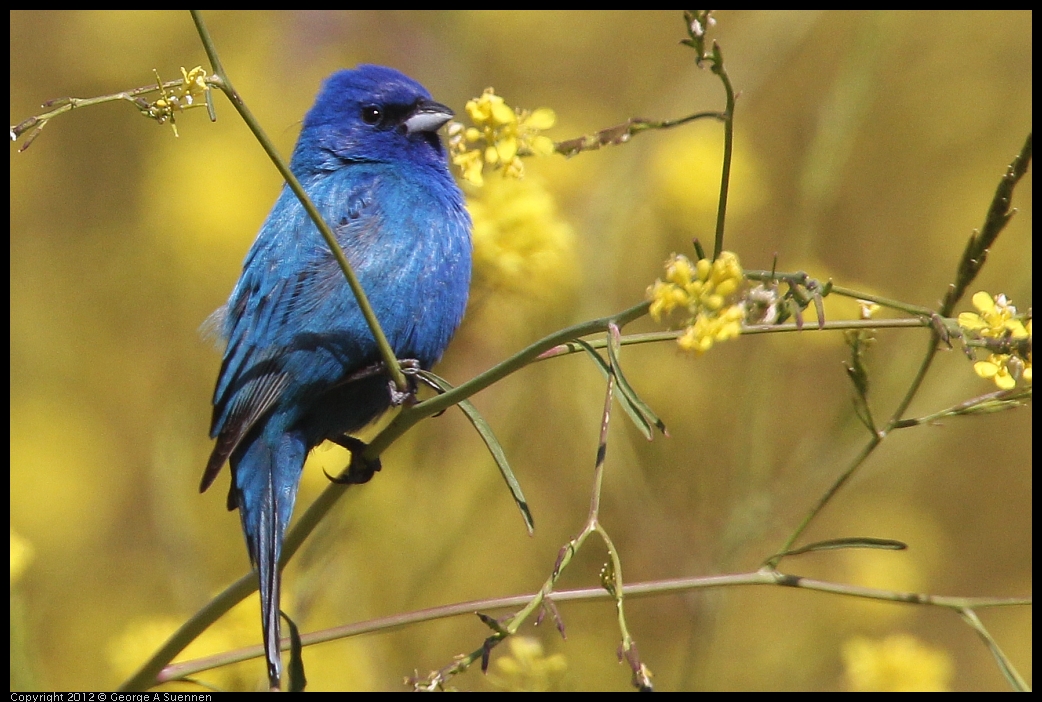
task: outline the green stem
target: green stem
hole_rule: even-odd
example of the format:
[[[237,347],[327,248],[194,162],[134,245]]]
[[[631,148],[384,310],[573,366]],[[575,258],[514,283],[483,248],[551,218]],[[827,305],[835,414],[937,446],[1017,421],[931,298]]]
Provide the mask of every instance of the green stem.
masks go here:
[[[906,313],[929,318],[934,314],[934,310],[923,306],[913,305],[894,299],[837,285],[832,285],[828,293],[875,303],[885,307],[902,311]],[[746,279],[764,282],[784,281],[799,285],[804,283],[810,278],[805,272],[778,272],[762,270],[744,270],[743,275]]]
[[[388,427],[369,444],[369,448],[365,453],[366,458],[375,458],[392,443],[414,425],[423,419],[446,409],[486,388],[534,361],[543,353],[559,345],[589,334],[606,331],[612,322],[621,327],[646,314],[650,303],[643,302],[617,314],[575,325],[554,333],[536,342],[485,372],[447,392],[434,397],[402,411]]]
[[[723,250],[724,244],[725,222],[733,147],[735,95],[731,82],[724,67],[722,54],[715,41],[713,47],[713,62],[712,71],[721,78],[726,92],[726,103],[724,125],[724,148],[720,190],[717,217],[713,259],[717,259]]]

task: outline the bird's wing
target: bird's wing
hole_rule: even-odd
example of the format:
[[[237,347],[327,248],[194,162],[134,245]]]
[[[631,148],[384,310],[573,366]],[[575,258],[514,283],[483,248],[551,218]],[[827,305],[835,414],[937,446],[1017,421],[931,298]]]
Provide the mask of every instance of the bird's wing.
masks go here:
[[[214,394],[211,436],[218,439],[203,474],[200,487],[203,492],[213,483],[225,462],[262,418],[270,412],[293,384],[311,384],[317,375],[336,383],[339,369],[330,369],[317,354],[306,353],[309,348],[322,344],[321,335],[331,329],[341,329],[343,341],[352,341],[340,361],[356,356],[360,366],[365,360],[360,348],[371,335],[359,310],[346,287],[341,270],[294,194],[285,188],[244,263],[244,271],[223,315],[222,331],[228,342]],[[322,216],[340,232],[350,228],[354,236],[367,237],[359,231],[376,231],[379,216],[366,195],[370,183],[331,178],[308,189]],[[302,351],[310,358],[302,360]]]
[[[265,291],[262,286],[248,286],[235,301],[234,312],[229,313],[228,343],[213,400],[214,408],[210,435],[218,439],[209,459],[201,481],[200,490],[205,491],[219,474],[221,468],[252,428],[275,404],[289,385],[290,375],[283,370],[278,349],[266,343],[268,318],[286,296],[284,281],[277,281],[273,289]]]

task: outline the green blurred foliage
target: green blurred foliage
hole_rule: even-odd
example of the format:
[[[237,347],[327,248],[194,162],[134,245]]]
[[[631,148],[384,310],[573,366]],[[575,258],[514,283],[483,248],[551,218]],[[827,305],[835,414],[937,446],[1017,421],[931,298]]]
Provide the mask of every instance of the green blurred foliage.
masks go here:
[[[196,490],[208,450],[209,401],[220,355],[197,331],[234,285],[245,253],[278,191],[281,179],[222,96],[216,95],[217,124],[197,110],[178,118],[180,139],[120,103],[80,110],[54,120],[26,153],[11,152],[11,527],[35,554],[11,593],[25,665],[12,672],[12,688],[110,689],[125,676],[127,647],[141,660],[164,634],[248,568],[237,516],[224,511],[225,478],[203,497]],[[724,12],[714,30],[739,96],[728,244],[748,267],[796,269],[926,306],[942,298],[970,230],[980,226],[999,177],[1031,128],[1031,12]],[[422,424],[390,451],[376,480],[349,493],[287,571],[284,605],[304,631],[466,599],[533,591],[551,571],[558,550],[585,520],[603,395],[601,375],[581,355],[534,365],[474,398],[503,443],[534,511],[538,530],[529,538],[489,456],[458,411]],[[611,432],[602,518],[620,550],[627,581],[750,570],[773,551],[866,439],[852,412],[841,335],[808,333],[731,341],[694,360],[667,343],[623,350],[631,381],[669,425],[672,437],[647,443],[618,414]],[[694,66],[679,12],[206,12],[205,16],[234,83],[285,155],[323,76],[363,61],[391,65],[416,78],[456,111],[488,85],[514,105],[555,109],[554,139],[572,138],[634,117],[671,118],[724,105],[718,80]],[[909,552],[814,553],[782,565],[812,577],[945,594],[1013,596],[1031,592],[1031,411],[1021,410],[900,432],[886,443],[806,535],[806,541],[861,534],[907,541]],[[700,123],[573,158],[550,157],[529,164],[575,232],[581,279],[530,301],[482,290],[438,372],[459,383],[551,330],[638,303],[671,251],[691,254],[691,237],[712,241],[721,136],[719,125]],[[909,632],[954,657],[956,689],[1004,689],[1005,683],[977,637],[950,612],[757,587],[628,601],[628,621],[659,689],[838,689],[844,685],[841,648],[850,637]],[[23,120],[51,98],[105,94],[176,76],[206,59],[186,12],[11,12],[11,123]],[[305,650],[312,689],[399,689],[403,676],[443,666],[488,634],[477,618],[459,618]],[[562,642],[550,626],[522,630],[567,661],[565,689],[627,689],[630,671],[616,662],[615,608],[603,603],[560,606],[570,637]],[[1031,172],[1014,197],[1019,210],[974,288],[1006,293],[1021,310],[1031,306]],[[926,338],[922,331],[883,332],[869,358],[877,416],[885,415],[907,387]],[[912,412],[927,412],[990,390],[957,351],[941,355]],[[983,620],[1030,680],[1032,626],[1027,609],[983,611]],[[261,633],[253,599],[216,626],[211,650],[258,643]],[[592,539],[560,585],[595,586],[604,554]],[[308,465],[298,512],[325,483],[317,464],[342,468],[342,452],[320,449]],[[261,667],[253,662],[201,678],[237,688],[261,684]],[[476,670],[455,681],[463,689],[492,689]]]

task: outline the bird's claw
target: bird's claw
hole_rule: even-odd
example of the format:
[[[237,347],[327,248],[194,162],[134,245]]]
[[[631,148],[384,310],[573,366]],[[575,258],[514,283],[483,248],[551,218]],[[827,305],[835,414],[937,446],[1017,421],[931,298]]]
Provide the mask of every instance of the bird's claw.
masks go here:
[[[417,390],[417,373],[420,369],[419,361],[415,359],[399,359],[400,368],[407,381],[407,386],[405,390],[400,390],[393,379],[388,382],[391,405],[393,407],[399,407],[415,401],[415,397]]]
[[[366,459],[363,454],[368,445],[364,442],[352,436],[345,435],[332,440],[351,452],[351,459],[347,473],[335,477],[326,473],[326,477],[333,483],[346,485],[367,483],[375,473],[381,470],[382,466],[379,458],[373,459]]]

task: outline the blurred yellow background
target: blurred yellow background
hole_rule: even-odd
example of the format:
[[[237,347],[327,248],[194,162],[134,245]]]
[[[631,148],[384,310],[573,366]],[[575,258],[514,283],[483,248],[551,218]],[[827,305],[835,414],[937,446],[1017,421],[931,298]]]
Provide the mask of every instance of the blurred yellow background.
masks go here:
[[[216,93],[217,124],[198,109],[178,118],[179,139],[123,102],[74,111],[53,121],[25,154],[11,147],[11,405],[12,689],[110,689],[128,675],[177,625],[249,568],[237,515],[225,511],[226,476],[203,497],[196,490],[208,452],[209,402],[221,355],[197,330],[227,296],[282,181],[224,97]],[[942,298],[970,232],[981,224],[999,178],[1032,127],[1031,12],[720,12],[714,30],[739,97],[727,244],[748,268],[802,269],[844,285],[931,307]],[[459,411],[423,423],[384,455],[382,474],[348,494],[287,570],[283,608],[307,631],[456,601],[535,591],[551,571],[559,549],[585,521],[603,396],[602,377],[584,357],[572,356],[531,366],[473,399],[502,442],[533,509],[537,533],[530,539],[488,454]],[[621,359],[632,383],[667,423],[672,437],[645,442],[620,412],[613,418],[601,519],[619,547],[627,582],[753,570],[772,553],[867,439],[853,413],[840,333],[744,337],[692,359],[670,343],[626,348]],[[695,67],[680,12],[302,12],[205,12],[226,69],[253,111],[287,157],[322,78],[363,61],[390,65],[417,79],[456,112],[490,85],[513,106],[556,110],[552,139],[572,138],[637,117],[669,119],[724,106],[719,80]],[[712,246],[722,129],[708,122],[636,137],[631,143],[566,160],[556,155],[528,162],[529,178],[550,193],[542,214],[566,233],[536,292],[477,273],[471,310],[437,372],[458,384],[554,329],[636,305],[672,251],[690,254],[693,236]],[[802,540],[871,535],[909,542],[908,552],[830,552],[785,561],[782,570],[841,582],[950,595],[1026,596],[1032,591],[1031,409],[897,432],[870,460]],[[949,611],[855,600],[788,589],[715,589],[627,602],[628,623],[659,689],[841,689],[855,685],[843,653],[903,633],[945,660],[936,685],[971,691],[1007,687],[978,636]],[[13,12],[11,18],[11,124],[37,113],[44,100],[105,94],[170,79],[206,60],[187,12]],[[478,646],[489,632],[475,617],[463,617],[305,649],[311,689],[401,689],[402,677],[440,667]],[[563,642],[550,624],[522,629],[553,656],[557,688],[627,690],[630,670],[615,659],[619,636],[611,602],[560,606],[569,637]],[[973,288],[1005,293],[1022,311],[1032,306],[1030,171],[1013,198],[1018,211]],[[920,330],[882,331],[869,359],[875,414],[886,417],[909,384],[927,336]],[[910,414],[925,414],[993,389],[956,350],[940,355]],[[985,624],[1030,681],[1032,628],[1029,608],[981,611]],[[219,622],[189,656],[260,643],[255,595]],[[298,515],[345,460],[341,451],[318,449],[306,468]],[[561,587],[595,587],[605,551],[592,538],[561,581]],[[263,666],[253,661],[199,676],[225,688],[263,686]],[[453,681],[461,689],[490,689],[494,682],[475,670]],[[646,319],[626,331],[653,330]]]

